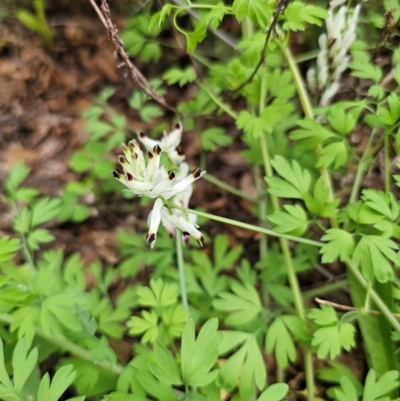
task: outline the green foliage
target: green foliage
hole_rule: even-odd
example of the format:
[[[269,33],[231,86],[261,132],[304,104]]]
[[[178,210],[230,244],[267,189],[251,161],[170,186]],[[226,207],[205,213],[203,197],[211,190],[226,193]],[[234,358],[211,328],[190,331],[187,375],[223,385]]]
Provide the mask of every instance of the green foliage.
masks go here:
[[[330,358],[333,359],[340,354],[342,348],[348,351],[352,347],[355,345],[355,341],[354,337],[355,333],[355,327],[345,321],[344,317],[339,321],[333,307],[326,305],[321,305],[321,309],[312,309],[308,315],[309,318],[314,321],[314,322],[318,328],[313,334],[312,345],[317,347],[317,356],[320,358],[324,358],[329,354]]]
[[[47,45],[51,45],[54,34],[53,29],[49,25],[45,15],[45,0],[33,0],[32,3],[33,3],[34,13],[24,9],[17,10],[16,15],[17,19],[25,26],[35,32],[39,34]]]
[[[381,9],[373,2],[361,11],[357,34],[349,55],[339,36],[352,25],[349,20],[341,25],[325,9],[305,1],[235,0],[231,2],[193,2],[164,4],[160,11],[148,4],[133,5],[136,14],[128,20],[121,37],[127,51],[159,96],[179,112],[179,119],[191,135],[183,138],[193,146],[187,153],[188,164],[201,148],[200,162],[210,171],[220,153],[227,166],[220,176],[227,188],[239,179],[246,194],[249,187],[257,193],[233,203],[203,195],[206,205],[237,213],[235,224],[243,227],[226,235],[212,222],[205,249],[192,249],[190,244],[177,251],[171,238],[163,232],[158,235],[156,249],[150,250],[141,232],[118,231],[119,259],[110,267],[99,262],[54,248],[54,223],[82,223],[98,211],[106,221],[124,221],[135,230],[136,201],[128,190],[122,193],[129,200],[122,205],[119,184],[112,179],[116,147],[133,138],[138,128],[162,132],[176,116],[169,115],[158,102],[136,89],[127,99],[128,117],[121,113],[121,93],[105,87],[84,114],[87,135],[73,152],[69,164],[71,175],[58,199],[45,196],[30,185],[30,168],[17,161],[5,181],[4,206],[9,208],[13,223],[0,229],[0,335],[2,339],[0,365],[0,399],[57,401],[64,393],[112,401],[177,401],[181,399],[203,401],[278,401],[289,397],[287,383],[271,384],[277,373],[266,374],[277,365],[283,374],[293,363],[298,371],[301,360],[328,359],[330,364],[319,371],[318,380],[328,381],[327,396],[338,401],[395,401],[399,384],[390,326],[400,331],[393,314],[398,312],[399,282],[394,271],[399,267],[399,204],[393,182],[400,186],[400,174],[391,175],[395,166],[390,159],[400,151],[400,50],[394,48],[399,0],[384,1]],[[328,292],[345,282],[335,280],[349,266],[346,284],[354,311],[340,315],[330,306],[308,310],[304,299]],[[317,73],[314,86],[311,72],[306,86],[302,81],[306,62],[298,69],[289,49],[294,39],[320,63],[326,57],[329,79]],[[356,339],[363,343],[369,372],[363,387],[352,370],[332,360],[356,346]],[[34,0],[34,14],[21,10],[17,16],[21,22],[50,40],[53,35],[45,19],[43,2]],[[316,50],[318,35],[326,31],[323,22],[328,16],[336,37],[328,39],[326,52]],[[244,221],[264,226],[271,235],[244,236]],[[333,98],[324,107],[320,96],[334,84],[340,86],[340,102]],[[306,362],[304,394],[310,398],[312,368]],[[329,284],[320,286],[317,270],[334,276]],[[334,78],[335,68],[342,69],[349,81]],[[53,378],[43,371],[51,362]],[[368,180],[378,168],[383,175]],[[298,54],[299,60],[310,60],[310,55]],[[162,159],[166,172],[170,166]],[[380,315],[367,312],[377,309]]]
[[[60,399],[63,394],[73,381],[76,374],[73,370],[72,365],[67,365],[58,369],[51,380],[47,372],[42,379],[35,377],[35,392],[29,382],[32,375],[37,368],[38,356],[38,349],[34,348],[29,354],[25,339],[21,338],[17,343],[14,350],[12,360],[13,374],[9,377],[5,364],[3,343],[0,338],[0,396],[3,401],[24,401],[25,399],[33,397],[39,401],[56,401]],[[67,401],[83,401],[86,397],[69,398]]]

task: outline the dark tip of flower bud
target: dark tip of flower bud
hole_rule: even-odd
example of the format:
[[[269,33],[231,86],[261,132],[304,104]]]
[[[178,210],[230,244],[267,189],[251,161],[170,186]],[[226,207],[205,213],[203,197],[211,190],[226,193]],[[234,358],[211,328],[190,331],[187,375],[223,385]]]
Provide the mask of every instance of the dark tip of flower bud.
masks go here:
[[[181,148],[180,146],[176,148],[177,153],[179,156],[183,156],[184,154],[184,150],[183,152],[182,146]]]
[[[120,179],[120,173],[118,171],[114,170],[112,171],[114,178],[119,179]]]
[[[198,244],[202,247],[203,247],[204,239],[203,235],[202,237],[201,235],[197,240]]]
[[[185,244],[189,244],[188,243],[190,239],[190,234],[186,232],[183,232],[183,240]]]
[[[132,174],[128,173],[126,173],[126,174],[128,181],[133,181],[133,177]]]
[[[130,141],[128,144],[129,147],[132,152],[133,150],[134,149],[136,145],[134,141]]]
[[[126,163],[126,160],[124,156],[120,155],[121,156],[118,156],[119,163],[122,165]]]
[[[140,139],[141,138],[147,137],[146,136],[143,132],[139,132]]]
[[[171,180],[175,179],[176,176],[174,172],[172,171],[171,170],[168,174],[169,178],[169,180]]]
[[[181,129],[182,127],[181,123],[179,122],[175,125],[175,129]]]
[[[170,239],[174,238],[174,232],[173,231],[169,231],[168,233],[170,238],[172,238]]]
[[[156,234],[154,233],[150,233],[152,234],[148,234],[146,237],[147,242],[150,244],[154,241],[155,241],[156,237]]]
[[[156,145],[153,149],[154,153],[155,153],[159,155],[161,154],[161,147],[160,149],[159,145]]]
[[[149,151],[148,150],[148,155],[149,159],[153,159],[154,155]]]
[[[200,168],[196,168],[192,173],[195,179],[199,178],[201,174],[201,170]]]

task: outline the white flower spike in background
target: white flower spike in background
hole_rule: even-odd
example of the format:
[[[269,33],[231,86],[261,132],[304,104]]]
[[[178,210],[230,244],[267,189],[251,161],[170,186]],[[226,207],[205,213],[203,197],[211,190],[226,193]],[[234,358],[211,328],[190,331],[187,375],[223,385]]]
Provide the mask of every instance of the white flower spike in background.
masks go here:
[[[124,173],[114,170],[113,174],[115,178],[127,187],[132,192],[138,196],[146,196],[156,200],[148,219],[149,231],[146,238],[153,249],[160,223],[165,227],[172,237],[177,227],[182,231],[184,243],[188,241],[191,234],[202,247],[203,237],[196,224],[196,216],[188,210],[181,210],[181,208],[188,209],[189,202],[193,189],[191,184],[206,173],[198,168],[189,174],[189,166],[182,162],[184,158],[179,146],[183,126],[179,122],[170,134],[164,133],[162,141],[155,141],[140,133],[140,140],[147,149],[148,159],[147,163],[138,142],[134,140],[123,146],[123,154],[118,158]],[[167,172],[164,166],[160,166],[161,151],[165,151],[172,162],[179,165],[179,171],[173,171]],[[167,208],[165,201],[170,201]],[[172,207],[176,205],[179,209]]]

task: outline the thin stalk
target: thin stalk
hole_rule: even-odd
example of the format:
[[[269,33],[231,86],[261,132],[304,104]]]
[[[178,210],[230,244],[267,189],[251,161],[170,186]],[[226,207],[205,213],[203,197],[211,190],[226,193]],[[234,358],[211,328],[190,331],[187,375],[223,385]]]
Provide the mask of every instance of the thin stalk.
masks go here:
[[[275,237],[282,238],[299,243],[302,243],[318,247],[322,247],[324,244],[318,241],[312,240],[305,238],[279,233],[273,231],[265,228],[241,222],[223,217],[196,210],[190,209],[189,213],[193,214],[226,224],[228,224],[246,229]],[[169,206],[172,209],[178,209],[188,213],[188,210],[182,207],[176,205],[164,199],[164,204]]]
[[[366,289],[365,299],[364,302],[363,311],[368,312],[370,309],[370,296],[373,282],[372,280],[368,282]]]
[[[214,95],[208,87],[200,82],[197,82],[199,86],[200,87],[204,90],[215,104],[216,104],[224,111],[235,120],[236,120],[238,116],[237,115],[233,110],[231,110],[230,106],[221,101],[216,95]]]
[[[257,191],[260,198],[259,205],[259,218],[261,226],[265,226],[267,211],[267,198],[264,190],[265,184],[261,178],[260,169],[257,169],[255,176],[256,176],[256,181]],[[267,69],[263,68],[261,74],[261,79],[259,105],[259,114],[261,115],[264,109],[267,95],[267,81],[266,70]],[[260,239],[260,259],[264,256],[267,250],[267,237],[263,234]],[[253,27],[252,23],[250,27]]]
[[[363,175],[367,168],[367,161],[373,140],[374,140],[377,130],[373,129],[369,138],[366,146],[360,161],[359,162],[355,178],[350,197],[349,203],[353,203],[357,201],[358,196],[362,183],[362,179]]]
[[[296,273],[294,268],[289,246],[287,239],[280,237],[280,244],[286,267],[289,284],[293,295],[294,303],[297,314],[302,320],[306,321],[306,315],[301,292]],[[306,379],[307,393],[307,401],[313,401],[315,392],[314,376],[314,372],[311,349],[304,348],[304,366]],[[264,164],[267,177],[272,177],[273,175],[272,168],[270,162],[265,136],[261,136],[260,141]],[[279,212],[280,208],[278,198],[274,195],[270,195],[271,202],[274,210]]]
[[[400,333],[400,324],[398,320],[394,317],[392,312],[389,309],[384,302],[380,297],[375,291],[372,287],[370,290],[370,296],[379,310],[380,310],[387,320],[396,331]],[[349,258],[345,262],[347,266],[357,280],[364,288],[368,288],[369,283],[364,277],[360,271],[357,268],[356,269]]]
[[[280,40],[276,40],[277,43],[280,48],[283,55],[292,74],[292,76],[305,116],[311,119],[314,119],[314,115],[310,99],[303,80],[296,63],[294,58],[287,44],[283,44]],[[329,189],[329,194],[327,202],[331,202],[334,200],[333,189],[329,172],[325,167],[321,167],[320,170],[321,177],[322,177],[325,184]],[[330,217],[330,222],[332,227],[337,228],[338,224],[336,216]],[[319,144],[316,149],[316,153],[318,158],[320,158],[322,148]]]
[[[238,196],[251,202],[255,202],[258,200],[244,192],[240,190],[213,176],[209,174],[205,174],[203,177],[205,180],[233,194]]]
[[[347,287],[348,283],[346,279],[342,280],[340,280],[330,284],[325,284],[319,287],[311,289],[307,291],[303,291],[302,294],[303,299],[312,299],[319,296],[324,295],[343,288]]]
[[[117,363],[113,363],[109,361],[105,361],[97,363],[93,361],[92,355],[90,351],[80,346],[75,343],[64,338],[61,338],[53,334],[49,334],[45,332],[39,327],[35,326],[35,333],[40,337],[53,344],[58,346],[64,350],[69,352],[79,358],[93,363],[107,371],[113,374],[120,375],[124,369],[124,366]],[[14,319],[10,314],[4,314],[0,316],[0,322],[10,325],[13,323]]]
[[[178,267],[180,287],[181,292],[182,304],[188,313],[189,317],[189,311],[187,295],[185,276],[184,267],[183,250],[181,234],[180,230],[176,229],[175,232],[175,237],[177,256]]]
[[[385,133],[384,140],[384,176],[385,192],[388,193],[390,192],[391,182],[390,166],[389,151],[389,145],[390,147],[389,141],[389,137],[388,133]]]

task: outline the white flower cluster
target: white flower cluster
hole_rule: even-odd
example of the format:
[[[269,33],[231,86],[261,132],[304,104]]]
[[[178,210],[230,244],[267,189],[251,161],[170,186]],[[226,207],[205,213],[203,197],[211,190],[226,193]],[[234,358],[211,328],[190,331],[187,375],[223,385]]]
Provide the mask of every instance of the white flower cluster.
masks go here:
[[[148,218],[149,230],[146,238],[153,249],[160,223],[168,230],[172,237],[177,227],[183,232],[183,240],[187,242],[191,234],[202,247],[203,237],[196,224],[196,215],[188,211],[165,206],[166,199],[180,208],[188,209],[189,201],[193,190],[192,183],[206,173],[197,168],[189,174],[189,166],[183,162],[184,154],[179,146],[182,132],[182,126],[179,122],[171,133],[164,132],[162,140],[158,141],[149,138],[143,134],[139,133],[139,139],[147,150],[147,163],[138,142],[134,140],[123,146],[123,155],[118,156],[123,172],[113,171],[114,177],[128,188],[132,192],[139,196],[145,196],[156,199]],[[176,172],[172,171],[167,172],[164,166],[160,166],[161,152],[165,151],[170,160],[180,169]]]
[[[343,73],[347,68],[349,60],[348,51],[356,36],[356,27],[360,9],[359,3],[352,11],[346,6],[341,6],[337,12],[335,8],[345,2],[345,0],[334,0],[329,3],[328,17],[326,20],[326,25],[327,33],[321,34],[319,38],[319,42],[320,50],[317,57],[317,71],[313,68],[308,71],[307,76],[307,80],[311,88],[317,89],[322,93],[320,103],[321,106],[327,106],[338,91],[340,79]]]

